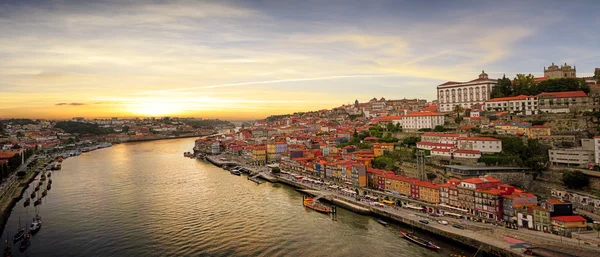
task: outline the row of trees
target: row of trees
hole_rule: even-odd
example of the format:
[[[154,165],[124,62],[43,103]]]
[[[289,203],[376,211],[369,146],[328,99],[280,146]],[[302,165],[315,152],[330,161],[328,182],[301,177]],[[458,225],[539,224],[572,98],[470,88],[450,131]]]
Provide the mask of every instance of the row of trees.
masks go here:
[[[539,82],[536,82],[534,76],[532,75],[517,74],[513,81],[505,77],[498,79],[498,84],[492,89],[491,98],[505,97],[521,95],[536,95],[545,92],[553,92],[576,91],[582,90],[586,93],[590,92],[589,85],[586,84],[584,79],[572,78],[567,78],[551,79]]]

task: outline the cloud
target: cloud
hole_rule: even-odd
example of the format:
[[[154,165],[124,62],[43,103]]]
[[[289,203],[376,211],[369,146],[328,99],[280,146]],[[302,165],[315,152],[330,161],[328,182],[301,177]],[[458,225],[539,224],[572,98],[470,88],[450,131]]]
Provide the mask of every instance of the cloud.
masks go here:
[[[73,103],[58,103],[54,105],[59,106],[63,106],[67,105],[72,106],[79,106],[88,105],[84,103],[71,102]]]

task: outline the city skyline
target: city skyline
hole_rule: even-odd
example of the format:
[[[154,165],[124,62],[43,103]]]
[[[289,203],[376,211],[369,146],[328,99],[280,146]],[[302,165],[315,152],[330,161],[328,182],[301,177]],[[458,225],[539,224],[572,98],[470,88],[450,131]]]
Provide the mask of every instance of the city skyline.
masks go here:
[[[205,2],[180,1],[165,3],[107,1],[90,3],[75,1],[43,2],[34,1],[0,4],[0,57],[0,118],[20,117],[39,118],[169,116],[238,119],[264,118],[269,115],[330,108],[359,99],[362,103],[374,97],[436,99],[436,86],[446,81],[466,81],[476,78],[482,69],[493,78],[523,73],[543,76],[543,68],[553,63],[575,65],[579,77],[592,75],[600,53],[597,48],[600,37],[592,32],[600,25],[600,17],[593,12],[599,4],[589,0],[567,3],[556,1],[489,3],[466,1],[428,3],[391,1],[361,2],[333,1],[323,2],[233,1]]]

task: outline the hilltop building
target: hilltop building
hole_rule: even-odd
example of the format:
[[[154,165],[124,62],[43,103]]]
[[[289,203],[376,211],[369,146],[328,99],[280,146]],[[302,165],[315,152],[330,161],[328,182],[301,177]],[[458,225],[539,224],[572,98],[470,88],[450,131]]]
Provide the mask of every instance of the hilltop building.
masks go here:
[[[576,68],[575,66],[571,67],[565,63],[565,65],[558,66],[553,63],[550,65],[547,70],[545,66],[544,68],[544,77],[548,77],[549,79],[566,78],[576,78]]]
[[[489,79],[488,75],[483,70],[478,78],[467,82],[457,82],[449,81],[437,86],[438,104],[438,108],[440,112],[452,112],[457,104],[463,108],[471,108],[473,105],[486,103],[484,102],[490,98],[490,93],[493,87],[497,84],[497,80],[493,79]]]

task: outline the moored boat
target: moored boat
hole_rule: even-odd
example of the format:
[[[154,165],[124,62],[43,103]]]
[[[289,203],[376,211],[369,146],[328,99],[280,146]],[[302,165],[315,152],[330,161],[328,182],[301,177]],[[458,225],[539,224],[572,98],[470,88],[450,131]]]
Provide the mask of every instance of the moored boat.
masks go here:
[[[19,249],[22,252],[26,250],[29,246],[30,244],[31,234],[28,232],[27,232],[20,244]]]
[[[333,209],[321,203],[317,200],[316,200],[311,197],[308,197],[303,200],[304,207],[314,210],[318,212],[327,213],[332,213],[333,211]]]
[[[46,191],[48,190],[44,190],[42,193],[42,197],[46,196],[48,192]]]
[[[35,218],[33,218],[33,222],[30,224],[29,229],[31,232],[32,233],[36,233],[40,229],[42,224],[41,219],[42,218],[38,215],[37,214]]]
[[[442,249],[441,248],[431,242],[411,234],[406,232],[401,231],[400,233],[407,239],[412,242],[416,244],[420,245],[429,249],[436,250]]]
[[[377,219],[377,222],[385,226],[389,225],[388,224],[388,223],[380,219]]]
[[[47,190],[50,190],[51,188],[51,184],[48,184],[47,186]]]
[[[34,206],[40,205],[42,203],[42,199],[40,198],[39,198],[35,201],[34,202]]]
[[[231,172],[231,174],[235,175],[240,176],[241,174],[240,170],[236,169],[233,169],[229,172]]]
[[[21,227],[20,221],[20,217],[19,220],[19,228],[17,232],[14,236],[14,242],[16,242],[22,239],[25,235],[25,228],[23,227]]]
[[[26,207],[30,205],[30,198],[26,198],[23,204],[25,208]]]

